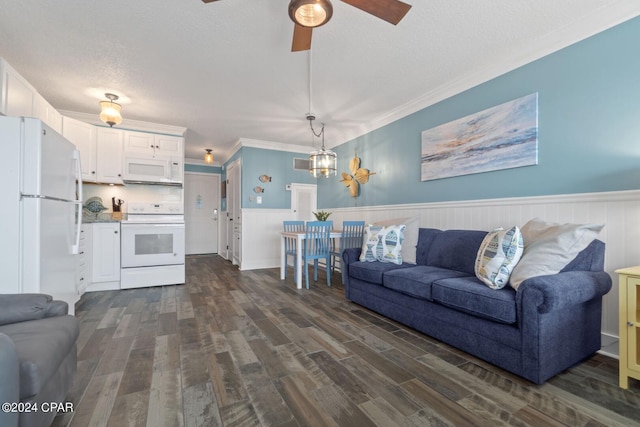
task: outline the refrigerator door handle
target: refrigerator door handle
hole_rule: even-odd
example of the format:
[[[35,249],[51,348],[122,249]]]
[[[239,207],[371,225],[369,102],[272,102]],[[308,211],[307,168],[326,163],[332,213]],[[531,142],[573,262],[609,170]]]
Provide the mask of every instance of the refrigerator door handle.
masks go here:
[[[75,254],[79,254],[80,238],[81,233],[82,217],[82,203],[83,197],[82,174],[80,158],[80,152],[77,150],[73,150],[73,157],[75,161],[76,167],[76,173],[77,187],[78,189],[76,195],[77,198],[75,202],[77,209],[76,220],[77,224],[76,229],[75,242],[71,248],[71,253],[75,255]]]
[[[83,192],[82,179],[81,158],[79,150],[73,150],[73,157],[75,161],[76,167],[76,180],[78,184],[77,198],[76,201],[82,204],[83,200]]]

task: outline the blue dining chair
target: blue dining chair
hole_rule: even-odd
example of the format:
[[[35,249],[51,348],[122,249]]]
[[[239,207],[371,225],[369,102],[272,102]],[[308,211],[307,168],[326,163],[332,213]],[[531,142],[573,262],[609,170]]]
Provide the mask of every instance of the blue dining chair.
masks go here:
[[[314,260],[314,281],[318,281],[318,259],[325,259],[326,267],[327,285],[331,286],[330,252],[331,248],[330,235],[333,224],[332,221],[308,221],[306,227],[304,245],[304,255],[303,270],[306,280],[306,288],[309,289],[309,270],[308,261]]]
[[[337,261],[342,262],[342,253],[345,249],[352,248],[358,248],[362,247],[364,235],[365,221],[344,221],[342,227],[340,242],[332,242],[332,248],[331,252],[332,260],[332,271],[335,271],[335,266]]]
[[[293,256],[293,264],[294,278],[297,270],[296,243],[296,239],[292,237],[284,237],[285,249],[285,277],[286,279],[287,261],[289,256]],[[305,232],[305,221],[283,221],[283,227],[285,232]]]

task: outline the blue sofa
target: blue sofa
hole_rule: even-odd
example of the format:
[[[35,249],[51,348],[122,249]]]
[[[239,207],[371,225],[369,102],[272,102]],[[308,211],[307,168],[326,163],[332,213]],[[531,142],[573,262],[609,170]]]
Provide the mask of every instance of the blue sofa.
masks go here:
[[[478,250],[487,232],[468,230],[440,230],[420,227],[416,255],[416,264],[400,264],[358,261],[361,249],[348,249],[343,252],[343,282],[347,299],[538,384],[588,357],[600,349],[602,298],[612,287],[611,277],[603,270],[605,244],[596,239],[558,274],[533,277],[522,282],[517,292],[509,286],[494,291],[477,279],[474,273],[474,264]]]

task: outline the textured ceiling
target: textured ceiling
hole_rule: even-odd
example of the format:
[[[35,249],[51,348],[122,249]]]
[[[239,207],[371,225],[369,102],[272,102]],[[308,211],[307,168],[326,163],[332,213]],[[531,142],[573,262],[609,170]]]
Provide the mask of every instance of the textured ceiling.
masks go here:
[[[108,90],[121,95],[125,120],[130,119],[187,128],[187,158],[203,158],[205,148],[212,148],[217,160],[225,161],[238,138],[311,147],[313,143],[305,116],[309,109],[326,125],[326,146],[332,147],[520,65],[640,14],[640,3],[636,0],[405,0],[414,6],[396,27],[337,0],[333,0],[334,16],[328,24],[314,30],[310,62],[309,52],[290,52],[293,24],[287,16],[288,0],[223,0],[205,5],[199,0],[75,0],[53,1],[31,0],[0,0],[0,54],[57,109],[98,115],[98,102]]]

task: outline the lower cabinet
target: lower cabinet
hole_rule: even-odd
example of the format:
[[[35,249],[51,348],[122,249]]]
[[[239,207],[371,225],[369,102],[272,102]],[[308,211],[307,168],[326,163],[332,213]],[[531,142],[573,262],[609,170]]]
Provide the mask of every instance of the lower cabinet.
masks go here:
[[[629,389],[629,377],[640,381],[640,266],[615,270],[619,275],[619,386],[624,389]]]
[[[76,265],[76,293],[81,296],[87,289],[87,285],[90,280],[90,254],[89,249],[91,246],[91,237],[92,225],[82,224],[79,245],[79,252]]]
[[[86,280],[88,278],[85,289],[87,291],[120,290],[120,222],[105,222],[103,223],[94,223],[83,225],[85,238],[86,248],[83,255],[79,259],[79,263],[83,263],[82,258],[85,258],[85,266],[77,269],[83,271],[82,277]]]

